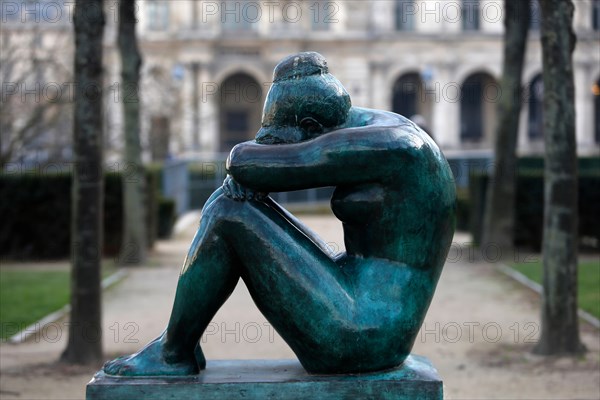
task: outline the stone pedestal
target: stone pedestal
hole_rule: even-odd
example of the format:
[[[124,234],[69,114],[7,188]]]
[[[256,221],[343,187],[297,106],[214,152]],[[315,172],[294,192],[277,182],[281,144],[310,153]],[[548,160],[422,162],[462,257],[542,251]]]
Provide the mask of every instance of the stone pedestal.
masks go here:
[[[401,366],[391,370],[357,375],[309,375],[296,360],[241,360],[209,361],[206,369],[196,376],[188,377],[169,377],[125,378],[106,375],[102,372],[98,372],[87,386],[87,400],[162,399],[335,399],[408,399],[439,400],[443,399],[443,387],[442,382],[436,370],[426,358],[418,356],[410,356]]]

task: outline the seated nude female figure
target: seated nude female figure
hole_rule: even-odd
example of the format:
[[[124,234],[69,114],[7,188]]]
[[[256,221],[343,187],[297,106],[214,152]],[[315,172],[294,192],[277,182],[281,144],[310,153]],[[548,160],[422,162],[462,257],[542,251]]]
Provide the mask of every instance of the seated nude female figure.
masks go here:
[[[381,370],[400,365],[409,354],[433,295],[454,231],[455,188],[451,171],[443,155],[430,137],[409,120],[391,112],[351,107],[350,98],[339,81],[330,74],[322,56],[312,52],[296,54],[285,59],[275,68],[274,80],[265,104],[261,128],[254,141],[239,144],[231,151],[227,166],[229,174],[221,188],[214,192],[204,206],[199,226],[182,269],[170,320],[164,333],[136,354],[111,361],[103,369],[108,374],[129,376],[197,374],[206,365],[198,341],[214,315],[230,295],[241,277],[257,306],[295,353],[306,370],[311,373],[353,373]],[[322,187],[335,186],[331,204],[334,214],[343,224],[346,252],[332,257],[320,238],[269,197],[267,193]]]

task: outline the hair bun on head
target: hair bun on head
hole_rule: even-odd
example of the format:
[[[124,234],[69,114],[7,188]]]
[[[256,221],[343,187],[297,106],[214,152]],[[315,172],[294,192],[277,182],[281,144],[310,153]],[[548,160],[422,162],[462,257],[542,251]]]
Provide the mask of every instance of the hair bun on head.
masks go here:
[[[275,68],[273,76],[273,81],[276,82],[293,79],[297,79],[313,75],[328,73],[327,63],[324,57],[320,54],[316,52],[302,52],[287,57],[280,62]]]
[[[256,137],[257,142],[270,144],[277,143],[288,143],[297,142],[306,139],[307,132],[300,126],[308,117],[323,128],[332,128],[340,126],[346,121],[351,107],[351,98],[339,80],[329,73],[325,58],[317,52],[303,52],[286,57],[275,67],[272,84],[265,101],[260,130]]]

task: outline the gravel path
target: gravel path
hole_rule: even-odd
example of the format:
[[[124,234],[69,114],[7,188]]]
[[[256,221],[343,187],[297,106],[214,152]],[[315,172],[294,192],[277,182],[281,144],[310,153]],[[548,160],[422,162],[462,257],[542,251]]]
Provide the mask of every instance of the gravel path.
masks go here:
[[[463,245],[469,240],[466,236],[456,235],[453,260],[446,265],[426,320],[414,346],[414,352],[429,357],[444,380],[447,399],[600,399],[600,335],[598,331],[582,323],[582,337],[590,352],[580,359],[557,358],[547,359],[531,355],[530,350],[539,333],[539,297],[494,270],[494,265],[473,261]],[[147,266],[130,270],[129,277],[104,295],[104,344],[107,359],[125,353],[132,353],[162,332],[169,316],[180,267],[195,227],[189,226],[173,240],[158,243]],[[0,399],[82,399],[85,395],[85,385],[99,366],[86,368],[66,366],[55,363],[65,345],[67,321],[59,321],[48,326],[27,342],[18,345],[0,344]],[[293,353],[254,306],[244,285],[240,284],[226,304],[214,318],[202,339],[202,346],[208,359],[239,358],[295,358]],[[301,217],[337,250],[343,250],[342,226],[333,217]],[[463,256],[457,256],[459,247]]]

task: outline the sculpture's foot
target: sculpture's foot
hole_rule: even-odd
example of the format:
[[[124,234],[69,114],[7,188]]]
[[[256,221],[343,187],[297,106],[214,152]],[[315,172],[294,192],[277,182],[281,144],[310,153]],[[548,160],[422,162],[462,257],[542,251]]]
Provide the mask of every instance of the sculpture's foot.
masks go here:
[[[161,336],[150,343],[137,353],[129,356],[120,357],[106,363],[103,368],[104,372],[109,375],[130,376],[175,376],[194,375],[199,373],[199,370],[205,368],[205,361],[202,352],[198,347],[194,353],[190,355],[190,360],[184,360],[170,361],[165,355],[163,337]]]

